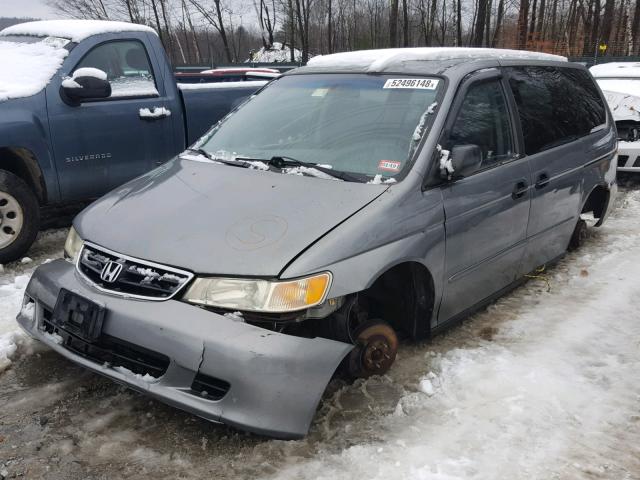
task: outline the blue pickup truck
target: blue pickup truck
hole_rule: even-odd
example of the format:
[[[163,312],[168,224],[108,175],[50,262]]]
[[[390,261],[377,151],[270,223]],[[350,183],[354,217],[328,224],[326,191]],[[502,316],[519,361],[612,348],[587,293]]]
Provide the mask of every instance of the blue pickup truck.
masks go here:
[[[73,20],[26,22],[0,31],[0,206],[0,264],[20,258],[32,244],[39,229],[41,207],[89,201],[168,160],[192,143],[245,98],[263,86],[267,80],[188,84],[177,83],[162,45],[155,31],[145,26],[121,22]]]

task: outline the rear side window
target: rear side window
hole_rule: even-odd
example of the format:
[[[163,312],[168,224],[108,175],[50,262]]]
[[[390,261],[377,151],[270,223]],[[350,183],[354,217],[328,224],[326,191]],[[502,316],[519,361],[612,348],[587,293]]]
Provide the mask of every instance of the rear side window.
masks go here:
[[[606,122],[605,107],[591,78],[586,71],[571,68],[541,67],[513,67],[507,68],[510,78],[509,83],[516,101],[523,132],[526,152],[529,155],[566,143],[589,134],[593,129]]]

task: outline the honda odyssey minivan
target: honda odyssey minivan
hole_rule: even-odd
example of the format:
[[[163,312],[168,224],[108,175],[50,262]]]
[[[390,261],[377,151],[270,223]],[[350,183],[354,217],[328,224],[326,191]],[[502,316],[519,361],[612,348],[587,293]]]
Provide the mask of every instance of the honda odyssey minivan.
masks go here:
[[[616,133],[601,93],[586,68],[556,56],[508,50],[445,48],[412,48],[344,53],[313,58],[307,66],[281,76],[226,117],[187,151],[166,164],[118,188],[91,205],[76,218],[65,245],[66,258],[41,265],[30,280],[18,321],[26,331],[69,359],[139,391],[209,420],[280,438],[304,437],[327,384],[336,372],[353,377],[380,375],[392,368],[400,338],[422,339],[479,309],[521,281],[530,272],[553,261],[583,241],[587,226],[581,216],[592,215],[601,226],[612,206],[616,187]]]

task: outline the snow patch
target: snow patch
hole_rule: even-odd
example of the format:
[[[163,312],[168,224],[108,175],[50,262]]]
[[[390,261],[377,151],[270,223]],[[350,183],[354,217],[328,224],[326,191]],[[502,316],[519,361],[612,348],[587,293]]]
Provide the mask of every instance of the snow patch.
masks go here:
[[[414,61],[461,59],[478,59],[482,58],[515,59],[546,60],[567,61],[566,57],[536,52],[504,49],[482,48],[432,47],[419,47],[415,48],[395,48],[346,52],[314,57],[307,64],[312,67],[364,69],[371,72],[382,71],[391,64],[396,63]]]
[[[171,111],[164,107],[154,107],[151,109],[147,108],[143,108],[139,109],[139,118],[158,118],[167,117],[171,115]]]
[[[589,70],[595,78],[640,78],[640,62],[610,62],[592,66]]]
[[[257,80],[253,81],[224,82],[196,83],[177,83],[179,90],[200,90],[223,89],[250,88],[258,89],[268,83],[266,80]]]
[[[234,321],[244,323],[245,321],[244,316],[243,318],[243,313],[239,311],[236,311],[232,312],[228,312],[224,314],[224,317],[228,318]]]
[[[107,80],[107,76],[106,72],[96,68],[90,67],[83,67],[74,71],[72,77],[74,79],[81,77],[90,77],[95,78],[106,81]]]
[[[0,70],[0,102],[10,99],[28,97],[36,94],[45,88],[62,64],[68,53],[66,49],[42,42],[26,44],[3,41],[0,35],[0,56],[3,66]]]
[[[385,178],[380,174],[376,174],[373,179],[367,182],[367,184],[390,184],[397,183],[396,179],[394,178]]]
[[[449,181],[452,177],[452,176],[455,171],[453,167],[452,160],[450,157],[450,151],[443,149],[438,143],[437,150],[440,155],[440,170],[442,174],[446,176]]]
[[[291,51],[290,47],[279,42],[274,42],[271,48],[267,49],[263,47],[257,51],[252,53],[250,57],[246,62],[255,62],[274,63],[291,62]],[[302,59],[302,53],[299,49],[294,49],[294,62],[300,62]]]
[[[159,379],[149,374],[141,375],[142,374],[137,374],[126,368],[121,366],[117,366],[115,367],[110,367],[114,370],[126,376],[135,378],[136,379],[141,380],[148,383],[153,383],[158,381]]]
[[[101,34],[136,31],[141,32],[156,33],[154,29],[143,25],[126,22],[95,20],[48,20],[44,21],[26,22],[6,28],[0,32],[0,36],[7,35],[26,35],[44,37],[61,37],[75,42],[79,42],[91,36]]]

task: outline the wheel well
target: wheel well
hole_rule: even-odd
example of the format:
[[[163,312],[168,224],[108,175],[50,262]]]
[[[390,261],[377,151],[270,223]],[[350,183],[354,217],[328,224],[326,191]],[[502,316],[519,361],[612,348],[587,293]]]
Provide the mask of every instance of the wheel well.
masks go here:
[[[429,336],[431,320],[434,306],[434,285],[432,277],[428,269],[420,263],[414,262],[407,262],[395,266],[388,270],[378,277],[371,287],[360,294],[366,302],[369,318],[380,318],[389,323],[398,331],[402,331],[413,338],[423,338]]]
[[[584,205],[581,213],[585,213],[592,212],[595,218],[599,219],[604,215],[609,201],[610,193],[608,189],[602,186],[596,186],[589,195]]]
[[[36,158],[29,150],[17,147],[0,147],[0,151],[1,169],[12,173],[26,182],[36,194],[40,204],[46,203],[47,197],[44,179]]]

